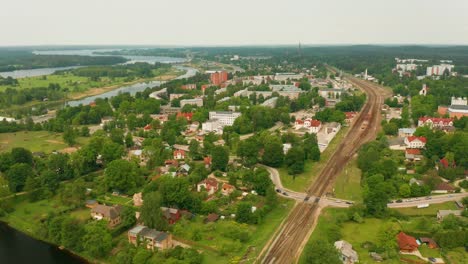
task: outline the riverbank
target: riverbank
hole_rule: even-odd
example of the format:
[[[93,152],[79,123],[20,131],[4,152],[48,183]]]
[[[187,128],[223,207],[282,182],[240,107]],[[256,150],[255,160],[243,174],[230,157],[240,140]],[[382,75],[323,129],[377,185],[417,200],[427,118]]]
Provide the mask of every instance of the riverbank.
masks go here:
[[[0,220],[0,260],[5,261],[5,263],[15,263],[20,264],[25,263],[33,263],[40,259],[41,259],[41,263],[48,264],[58,264],[62,263],[73,264],[78,264],[91,263],[90,261],[75,253],[67,249],[62,248],[40,238],[34,235],[15,228],[8,223]],[[23,254],[26,250],[29,254]]]

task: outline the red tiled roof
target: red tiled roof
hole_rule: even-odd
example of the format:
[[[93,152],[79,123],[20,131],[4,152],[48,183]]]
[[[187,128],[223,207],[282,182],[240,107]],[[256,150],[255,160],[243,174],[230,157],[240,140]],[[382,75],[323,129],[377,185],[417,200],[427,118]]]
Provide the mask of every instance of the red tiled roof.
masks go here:
[[[415,149],[407,148],[406,151],[407,154],[417,155],[421,155],[421,153],[420,149]]]
[[[145,130],[150,130],[152,128],[151,125],[150,126],[149,124],[145,126],[144,129]]]
[[[298,124],[302,124],[305,122],[302,120],[298,119],[294,122]]]
[[[173,156],[177,156],[179,154],[183,156],[185,156],[185,151],[183,150],[174,150],[173,155]]]
[[[419,121],[425,122],[429,120],[434,123],[438,123],[443,122],[441,123],[447,124],[451,122],[453,122],[453,118],[443,118],[427,117],[422,117],[418,119],[420,120]]]
[[[456,189],[455,188],[449,184],[445,182],[442,182],[438,184],[435,189],[438,190],[452,191]]]
[[[321,124],[322,123],[318,120],[312,120],[311,122],[311,126],[314,127],[319,127]]]
[[[408,136],[410,137],[407,137],[409,142],[411,142],[415,140],[420,140],[421,142],[426,143],[427,139],[424,137],[412,136]]]
[[[206,165],[210,165],[212,161],[212,158],[210,157],[204,157],[204,164]]]
[[[192,121],[191,120],[193,116],[193,113],[192,112],[186,113],[182,112],[178,112],[176,117],[179,118],[184,118],[188,120],[188,121]]]
[[[442,167],[447,168],[449,167],[449,163],[447,159],[444,157],[444,158],[440,160],[440,163],[444,166]],[[451,167],[456,167],[455,161],[453,161]]]
[[[400,232],[397,236],[397,240],[400,250],[412,251],[417,249],[418,247],[418,245],[415,238],[406,234],[402,232]]]

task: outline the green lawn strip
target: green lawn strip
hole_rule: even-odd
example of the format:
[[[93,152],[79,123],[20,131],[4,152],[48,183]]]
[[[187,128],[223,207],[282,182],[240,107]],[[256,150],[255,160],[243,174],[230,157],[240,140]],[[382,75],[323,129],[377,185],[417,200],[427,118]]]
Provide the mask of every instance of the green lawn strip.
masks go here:
[[[6,133],[0,133],[0,152],[8,151],[16,147],[20,147],[28,149],[33,152],[41,152],[50,153],[57,150],[61,150],[69,146],[64,142],[62,137],[62,133],[58,133],[45,131],[20,131],[22,132]],[[79,137],[77,140],[78,145],[83,145],[91,139],[89,138]]]
[[[455,248],[449,251],[445,254],[446,260],[450,261],[448,263],[456,264],[457,263],[466,263],[466,262],[468,258],[468,252],[462,247],[458,247],[460,248]]]
[[[426,244],[423,244],[418,248],[422,256],[427,258],[432,257],[436,258],[440,258],[442,257],[441,254],[440,249],[433,249],[429,248]]]
[[[304,192],[314,181],[318,175],[342,141],[350,127],[342,127],[342,128],[333,139],[323,153],[321,153],[320,161],[316,162],[310,161],[306,161],[305,168],[304,172],[296,176],[295,178],[287,173],[287,168],[280,168],[279,171],[281,180],[284,187],[291,190],[300,192]]]
[[[338,198],[360,202],[364,201],[363,200],[362,193],[362,188],[360,183],[361,181],[361,170],[357,166],[357,160],[355,157],[351,162],[347,164],[345,168],[336,179],[334,190],[335,196]]]
[[[110,195],[106,195],[98,197],[96,200],[97,201],[101,203],[112,204],[116,204],[128,206],[133,206],[133,202],[132,204],[133,199],[130,197],[125,197]]]
[[[448,202],[437,204],[430,204],[429,207],[425,208],[410,207],[406,208],[394,208],[391,210],[395,210],[403,214],[410,216],[436,216],[438,210],[454,210],[458,209],[454,202],[450,201],[452,202]],[[424,201],[421,201],[421,204],[424,204]]]

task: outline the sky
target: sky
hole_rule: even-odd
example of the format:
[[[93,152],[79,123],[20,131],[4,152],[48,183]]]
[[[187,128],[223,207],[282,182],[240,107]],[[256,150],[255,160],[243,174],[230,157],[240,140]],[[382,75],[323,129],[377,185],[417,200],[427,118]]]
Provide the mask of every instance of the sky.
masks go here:
[[[233,0],[229,1],[217,0],[39,0],[0,0],[0,46],[29,45],[166,45],[189,46],[243,45],[306,44],[320,45],[327,44],[468,44],[468,0],[289,0]]]

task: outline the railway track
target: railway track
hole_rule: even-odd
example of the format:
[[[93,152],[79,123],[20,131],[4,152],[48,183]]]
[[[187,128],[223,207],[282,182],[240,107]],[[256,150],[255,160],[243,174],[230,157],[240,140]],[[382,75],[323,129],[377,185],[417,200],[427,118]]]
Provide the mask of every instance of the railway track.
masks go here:
[[[306,191],[309,196],[318,197],[313,204],[301,202],[297,203],[280,229],[275,239],[271,242],[261,263],[270,264],[278,264],[295,263],[299,259],[301,252],[312,232],[321,209],[320,198],[326,194],[332,186],[335,178],[353,156],[359,149],[361,145],[375,138],[380,125],[381,114],[380,110],[384,97],[390,95],[377,85],[351,77],[346,78],[356,86],[362,89],[367,95],[367,100],[352,126],[340,145],[325,166],[312,186]],[[363,124],[367,124],[364,129]]]

